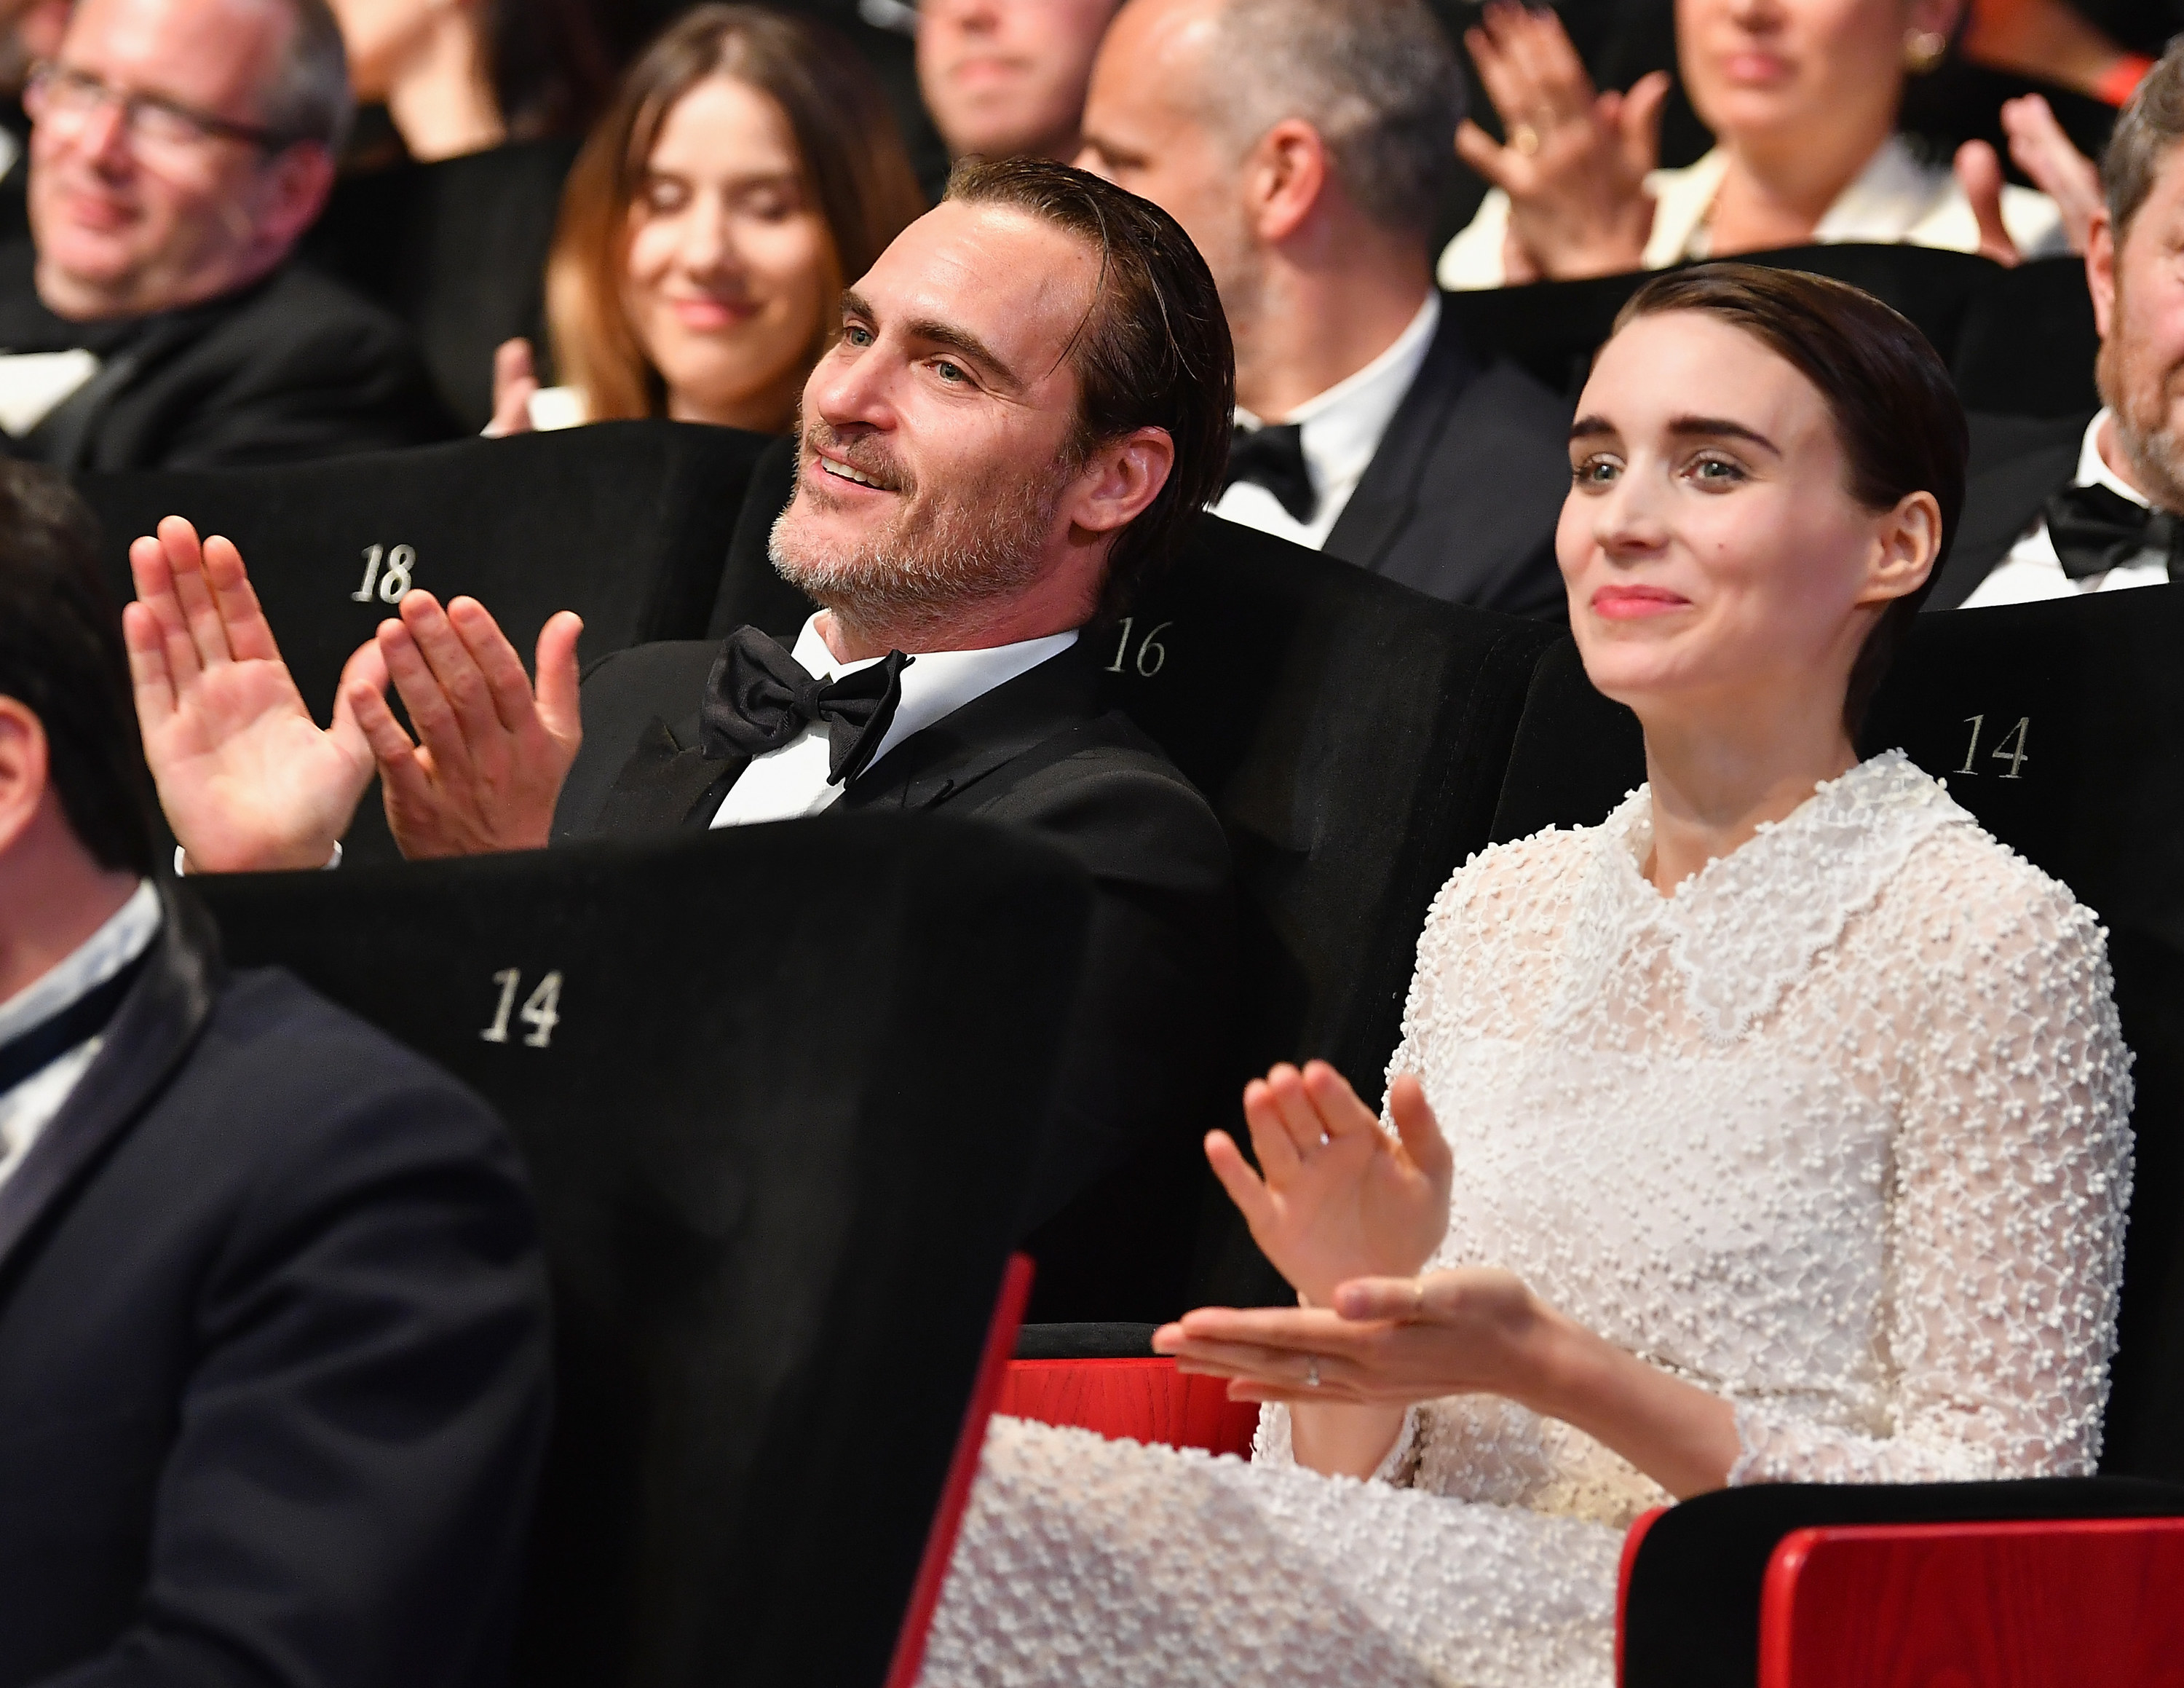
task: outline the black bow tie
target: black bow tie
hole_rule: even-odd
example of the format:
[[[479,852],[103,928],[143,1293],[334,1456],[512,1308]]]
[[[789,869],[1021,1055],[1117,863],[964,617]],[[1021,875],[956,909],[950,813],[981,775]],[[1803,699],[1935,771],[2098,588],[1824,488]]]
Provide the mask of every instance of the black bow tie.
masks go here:
[[[831,746],[829,784],[839,785],[854,779],[869,765],[900,707],[901,672],[913,659],[899,651],[832,683],[817,680],[781,645],[755,628],[745,626],[726,640],[709,675],[701,714],[704,757],[717,761],[737,749],[754,757],[787,745],[816,721],[826,723]]]
[[[1272,494],[1291,518],[1302,524],[1312,522],[1320,502],[1301,449],[1301,425],[1290,424],[1249,428],[1234,426],[1223,490],[1241,479],[1261,486]]]
[[[2048,533],[2065,574],[2075,581],[2122,566],[2148,550],[2166,556],[2171,579],[2184,579],[2184,523],[2168,511],[2151,509],[2098,484],[2062,488],[2046,500],[2045,511]]]
[[[119,972],[64,1009],[0,1046],[0,1096],[6,1093],[104,1029],[142,971],[145,957],[140,956]]]

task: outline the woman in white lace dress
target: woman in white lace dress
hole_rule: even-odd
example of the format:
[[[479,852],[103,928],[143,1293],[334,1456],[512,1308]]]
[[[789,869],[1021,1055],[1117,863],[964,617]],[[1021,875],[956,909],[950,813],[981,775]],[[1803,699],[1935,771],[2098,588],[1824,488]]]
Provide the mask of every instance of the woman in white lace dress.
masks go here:
[[[2119,1038],[2101,929],[2066,890],[2009,852],[1899,753],[1858,763],[1850,732],[1931,574],[1962,500],[1964,428],[1944,371],[1916,331],[1864,295],[1809,277],[1715,265],[1653,281],[1628,308],[1580,400],[1558,551],[1587,674],[1643,723],[1650,780],[1599,827],[1550,831],[1481,853],[1448,881],[1424,926],[1384,1128],[1325,1065],[1278,1069],[1245,1097],[1259,1173],[1217,1132],[1207,1149],[1267,1254],[1301,1294],[1297,1310],[1200,1310],[1156,1344],[1267,1403],[1251,1464],[996,1420],[930,1642],[928,1684],[1609,1684],[1616,1564],[1624,1525],[1668,1498],[1749,1482],[1949,1480],[2089,1473],[2098,1452],[2130,1174],[2129,1058]]]

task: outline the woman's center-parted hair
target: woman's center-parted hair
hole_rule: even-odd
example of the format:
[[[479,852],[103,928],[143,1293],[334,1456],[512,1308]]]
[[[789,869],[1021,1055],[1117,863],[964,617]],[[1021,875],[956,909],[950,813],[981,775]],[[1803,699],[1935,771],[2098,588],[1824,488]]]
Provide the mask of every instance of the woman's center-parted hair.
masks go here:
[[[583,392],[591,421],[665,415],[666,394],[624,307],[623,284],[633,206],[644,189],[653,152],[671,110],[692,90],[716,75],[738,80],[770,98],[787,118],[808,193],[827,228],[835,272],[821,313],[827,331],[805,353],[815,363],[834,329],[833,292],[863,271],[926,206],[885,94],[852,46],[822,24],[750,5],[706,4],[685,14],[636,61],[571,168],[547,271],[549,333],[558,378]]]
[[[1855,737],[1879,685],[1945,564],[1964,505],[1968,434],[1964,412],[1946,367],[1920,330],[1890,307],[1852,286],[1808,273],[1740,263],[1712,263],[1665,273],[1641,286],[1618,314],[1609,338],[1640,318],[1677,311],[1702,312],[1748,333],[1796,368],[1821,394],[1844,455],[1849,495],[1867,510],[1886,511],[1915,492],[1929,492],[1939,506],[1942,533],[1933,566],[1920,588],[1888,604],[1853,662],[1844,703],[1845,727]]]
[[[1064,355],[1078,379],[1078,411],[1068,452],[1080,462],[1095,447],[1148,427],[1167,432],[1173,445],[1173,464],[1160,494],[1112,542],[1100,609],[1102,618],[1122,614],[1145,582],[1173,561],[1190,522],[1220,492],[1234,407],[1234,359],[1227,320],[1206,264],[1180,226],[1162,209],[1086,171],[1040,159],[972,159],[957,165],[944,197],[957,203],[1008,206],[1065,232],[1100,254],[1094,296]]]

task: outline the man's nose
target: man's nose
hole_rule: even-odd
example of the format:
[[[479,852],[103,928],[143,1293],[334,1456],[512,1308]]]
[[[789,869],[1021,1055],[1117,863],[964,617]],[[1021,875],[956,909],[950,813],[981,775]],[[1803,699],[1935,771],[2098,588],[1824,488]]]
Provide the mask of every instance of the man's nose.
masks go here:
[[[894,382],[900,372],[899,362],[882,355],[876,347],[857,349],[838,347],[819,362],[806,388],[805,409],[839,431],[859,427],[886,430],[894,425],[892,400]]]
[[[76,133],[75,145],[82,155],[103,164],[124,164],[130,156],[129,143],[130,115],[125,101],[109,98],[102,99],[86,113]]]

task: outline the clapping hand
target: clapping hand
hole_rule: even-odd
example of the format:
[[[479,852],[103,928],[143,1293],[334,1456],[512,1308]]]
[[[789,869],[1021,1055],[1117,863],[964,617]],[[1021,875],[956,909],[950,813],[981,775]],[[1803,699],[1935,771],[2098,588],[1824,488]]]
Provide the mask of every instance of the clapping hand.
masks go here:
[[[1416,1077],[1396,1078],[1389,1098],[1397,1134],[1391,1137],[1340,1075],[1324,1061],[1312,1061],[1301,1070],[1284,1063],[1245,1088],[1243,1108],[1261,1170],[1256,1173],[1227,1133],[1217,1131],[1206,1137],[1207,1159],[1270,1261],[1309,1300],[1324,1306],[1339,1284],[1357,1277],[1413,1274],[1431,1257],[1447,1226],[1452,1167],[1451,1154]]]
[[[1465,163],[1509,197],[1511,210],[1504,269],[1509,282],[1615,273],[1641,268],[1654,210],[1644,179],[1658,161],[1660,118],[1672,83],[1665,72],[1649,72],[1624,92],[1597,92],[1556,14],[1508,0],[1496,0],[1483,14],[1483,26],[1466,31],[1465,42],[1508,140],[1500,146],[1468,118],[1458,126],[1455,148]]]
[[[414,742],[404,729],[359,657],[343,679],[342,707],[352,714],[377,763],[390,828],[404,856],[415,859],[543,847],[548,841],[556,799],[582,741],[577,646],[582,622],[569,611],[549,618],[538,639],[536,693],[515,651],[488,612],[474,598],[457,597],[444,610],[429,593],[413,589],[401,601],[398,620],[382,622],[376,640],[376,662],[400,694],[421,742]]]
[[[2084,254],[2092,221],[2103,204],[2098,166],[2075,148],[2042,97],[2032,93],[2003,103],[2000,116],[2011,157],[2034,184],[2056,203],[2071,252]],[[1981,254],[2009,266],[2020,262],[2022,256],[2003,221],[2001,204],[2003,181],[2002,165],[1992,147],[1983,141],[1965,142],[1956,154],[1955,170],[1979,224]]]
[[[529,405],[541,387],[536,375],[534,354],[529,341],[518,338],[503,343],[495,349],[493,375],[494,404],[493,417],[483,432],[487,438],[499,438],[533,431]]]
[[[202,542],[189,523],[171,516],[131,547],[130,562],[138,599],[124,609],[124,632],[146,755],[167,818],[192,868],[202,872],[322,867],[328,862],[373,774],[373,756],[348,700],[354,692],[376,695],[387,679],[375,646],[363,647],[347,665],[331,727],[322,730],[313,720],[278,650],[236,547],[223,537]]]

